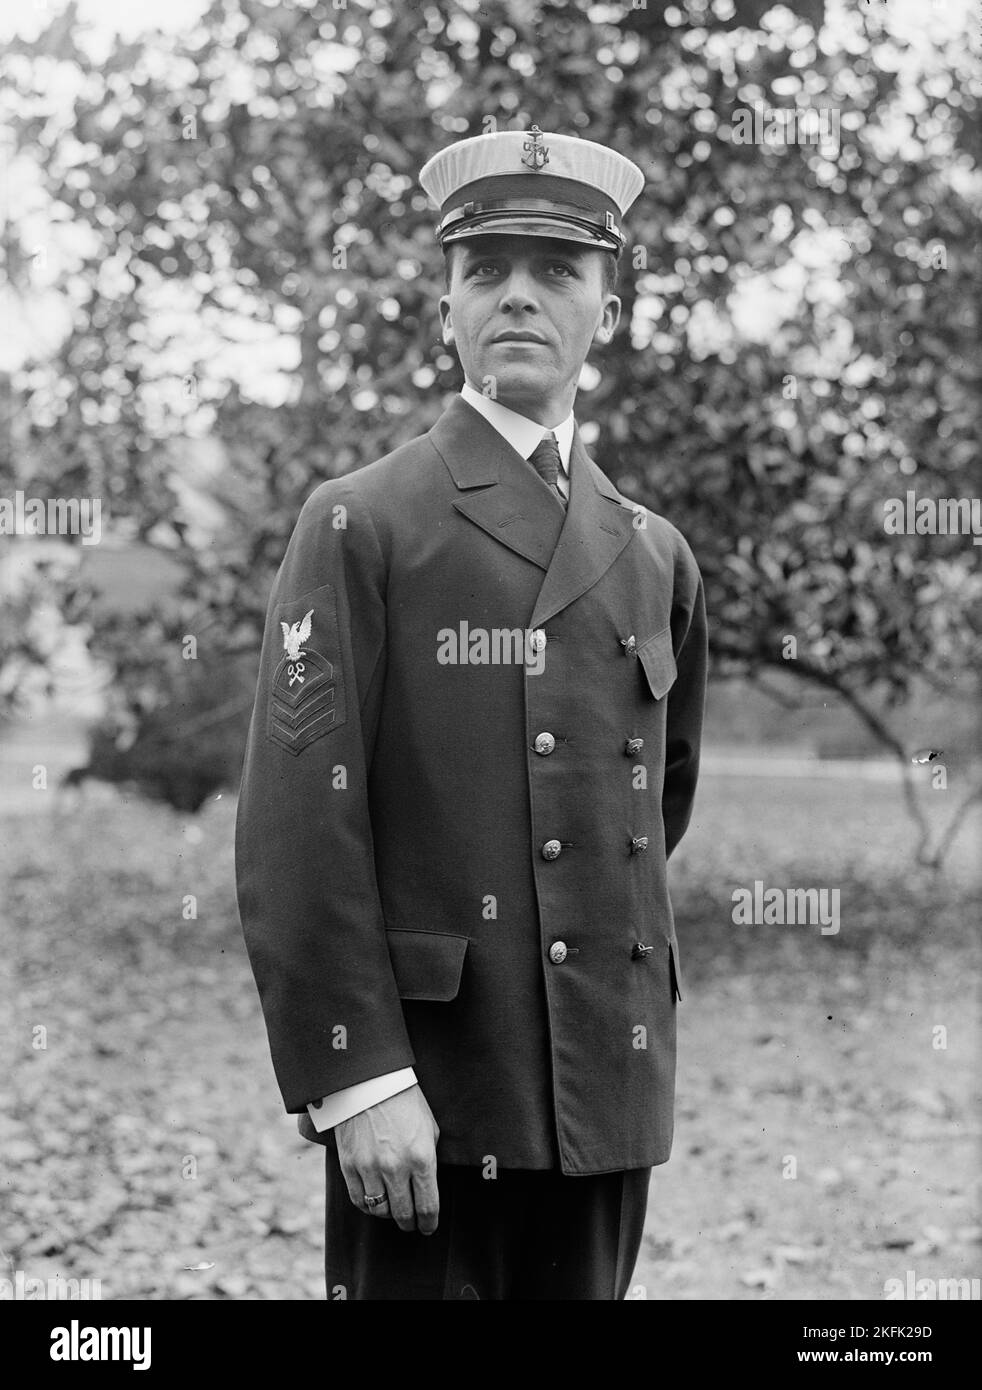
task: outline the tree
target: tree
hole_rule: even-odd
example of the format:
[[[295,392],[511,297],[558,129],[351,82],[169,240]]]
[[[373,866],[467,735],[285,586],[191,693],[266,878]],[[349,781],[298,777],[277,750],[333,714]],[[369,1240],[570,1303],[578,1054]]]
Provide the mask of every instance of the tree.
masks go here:
[[[104,61],[87,54],[73,6],[35,44],[15,46],[7,59],[10,117],[21,151],[41,160],[53,217],[86,228],[88,243],[61,283],[74,305],[73,325],[53,360],[28,364],[13,385],[31,427],[16,467],[34,490],[104,487],[116,518],[179,557],[187,577],[181,594],[145,619],[137,643],[116,641],[121,701],[187,632],[230,653],[256,648],[269,581],[303,499],[320,479],[354,469],[429,426],[459,382],[457,362],[440,345],[435,309],[443,274],[417,172],[433,149],[468,134],[535,123],[611,143],[643,166],[648,186],[631,213],[622,275],[623,325],[577,403],[599,462],[626,493],[670,516],[690,539],[706,577],[717,669],[759,676],[780,668],[838,693],[909,769],[910,753],[889,714],[917,677],[977,701],[980,687],[978,554],[966,535],[887,535],[883,505],[914,487],[919,498],[968,497],[978,490],[978,267],[971,254],[978,209],[978,79],[963,41],[937,47],[918,90],[903,70],[911,52],[886,32],[880,7],[859,7],[830,27],[820,0],[786,9],[763,3],[598,6],[509,0],[401,7],[222,0],[183,38],[118,45]],[[209,431],[223,443],[238,492],[219,546],[194,544],[176,486],[181,438]],[[293,347],[282,401],[261,400],[214,366],[214,342],[246,317]],[[837,143],[740,143],[757,105],[824,109],[838,123]],[[83,74],[69,119],[55,122],[43,89],[52,63]],[[199,328],[172,357],[155,313],[181,296]],[[764,295],[785,296],[786,308],[755,324]]]

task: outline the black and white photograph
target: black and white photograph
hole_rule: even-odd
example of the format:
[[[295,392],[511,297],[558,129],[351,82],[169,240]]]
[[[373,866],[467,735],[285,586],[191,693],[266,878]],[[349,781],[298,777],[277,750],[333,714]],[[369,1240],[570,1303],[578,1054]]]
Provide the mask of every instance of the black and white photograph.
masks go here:
[[[982,0],[422,0],[5,0],[0,6],[0,135],[4,168],[0,357],[0,1017],[0,1300],[35,1304],[39,1358],[146,1370],[181,1352],[182,1302],[651,1301],[709,1345],[745,1320],[786,1329],[782,1370],[810,1362],[951,1365],[951,1340],[982,1296],[979,931],[982,920],[982,118]]]

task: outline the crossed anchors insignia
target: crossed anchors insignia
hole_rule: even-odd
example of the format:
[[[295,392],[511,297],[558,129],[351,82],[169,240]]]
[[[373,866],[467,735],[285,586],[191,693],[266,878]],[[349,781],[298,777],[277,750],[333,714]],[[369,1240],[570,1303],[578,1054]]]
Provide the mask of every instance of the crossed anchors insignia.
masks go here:
[[[314,609],[310,609],[302,619],[290,625],[281,620],[285,651],[290,659],[287,669],[290,688],[295,682],[304,683],[306,666],[301,659],[307,653],[301,649],[311,634],[311,620]]]
[[[534,171],[541,170],[549,161],[549,149],[541,143],[543,134],[537,125],[533,125],[528,132],[529,138],[523,144],[523,149],[527,155],[522,158],[521,162]]]

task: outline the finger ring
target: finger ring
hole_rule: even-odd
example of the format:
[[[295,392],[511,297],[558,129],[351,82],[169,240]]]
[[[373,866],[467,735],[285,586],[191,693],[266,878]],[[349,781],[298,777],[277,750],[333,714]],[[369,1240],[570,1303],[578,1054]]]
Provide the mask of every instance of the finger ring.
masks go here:
[[[365,1195],[364,1200],[367,1207],[371,1210],[388,1202],[387,1194],[383,1193],[378,1195]]]

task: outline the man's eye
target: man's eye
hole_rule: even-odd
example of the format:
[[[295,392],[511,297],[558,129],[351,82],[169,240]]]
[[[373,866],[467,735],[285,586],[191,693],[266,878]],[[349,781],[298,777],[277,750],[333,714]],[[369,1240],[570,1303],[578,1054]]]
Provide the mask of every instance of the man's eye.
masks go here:
[[[575,270],[569,263],[556,261],[550,263],[548,269],[553,273],[559,272],[562,276],[570,276],[575,275]]]
[[[474,276],[483,275],[486,273],[497,273],[498,267],[496,263],[489,261],[472,264],[470,274]]]

